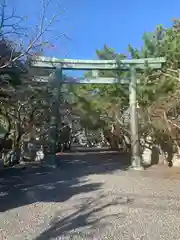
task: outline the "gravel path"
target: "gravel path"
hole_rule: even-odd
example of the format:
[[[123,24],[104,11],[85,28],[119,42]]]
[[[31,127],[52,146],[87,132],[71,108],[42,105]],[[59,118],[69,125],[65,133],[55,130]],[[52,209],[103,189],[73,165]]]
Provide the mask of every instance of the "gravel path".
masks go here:
[[[11,178],[6,174],[1,177],[0,210],[0,239],[5,240],[33,240],[60,239],[64,240],[69,239],[99,239],[148,240],[180,240],[180,234],[179,228],[180,224],[180,194],[179,179],[174,179],[164,178],[157,173],[152,176],[152,171],[138,172],[117,169],[117,161],[111,161],[109,154],[108,161],[98,164],[86,162],[84,164],[80,163],[74,158],[74,165],[51,170],[45,168],[41,169],[37,168],[24,170],[17,170],[11,173]]]

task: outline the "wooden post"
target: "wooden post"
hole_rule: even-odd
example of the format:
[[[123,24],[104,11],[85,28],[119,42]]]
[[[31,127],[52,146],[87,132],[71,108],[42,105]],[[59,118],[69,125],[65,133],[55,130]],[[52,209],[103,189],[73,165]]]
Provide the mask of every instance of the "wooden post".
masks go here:
[[[140,145],[139,139],[138,126],[138,118],[136,108],[136,87],[137,83],[136,74],[136,70],[134,66],[132,65],[130,69],[131,73],[131,80],[129,86],[129,94],[130,112],[130,120],[131,138],[131,142],[132,160],[132,168],[136,170],[141,170],[143,169],[141,165]]]
[[[50,151],[48,154],[48,165],[54,168],[56,168],[57,164],[56,163],[56,147],[58,139],[58,127],[60,119],[59,118],[59,114],[60,96],[60,84],[62,81],[62,69],[58,69],[60,68],[56,69],[53,75],[52,82],[52,95],[53,93],[52,100],[52,104],[51,108],[52,108],[50,124],[49,129],[49,137]]]

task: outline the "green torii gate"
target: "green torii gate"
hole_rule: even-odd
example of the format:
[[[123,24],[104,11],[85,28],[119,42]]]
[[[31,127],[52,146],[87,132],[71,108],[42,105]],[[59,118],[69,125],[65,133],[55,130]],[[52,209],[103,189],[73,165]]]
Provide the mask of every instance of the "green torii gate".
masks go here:
[[[165,62],[165,58],[158,58],[136,59],[123,60],[119,61],[113,60],[85,60],[63,59],[44,57],[34,57],[31,63],[31,67],[36,68],[50,69],[55,70],[52,76],[53,92],[53,97],[54,95],[52,113],[50,127],[50,138],[52,146],[52,150],[51,154],[53,163],[52,166],[56,167],[55,160],[55,151],[57,138],[56,135],[58,123],[58,111],[59,103],[58,105],[60,90],[59,92],[60,84],[64,83],[75,84],[86,84],[90,83],[105,84],[112,84],[117,83],[122,84],[126,82],[127,84],[127,80],[111,78],[102,78],[98,77],[98,70],[111,70],[130,71],[131,75],[131,78],[129,82],[129,91],[130,113],[131,138],[132,160],[132,168],[138,170],[142,169],[141,162],[140,150],[138,130],[138,122],[136,110],[136,86],[137,82],[136,77],[136,71],[145,69],[148,63],[148,67],[155,69],[160,69]],[[88,79],[81,80],[77,78],[63,78],[63,70],[92,70],[95,72],[96,78]]]

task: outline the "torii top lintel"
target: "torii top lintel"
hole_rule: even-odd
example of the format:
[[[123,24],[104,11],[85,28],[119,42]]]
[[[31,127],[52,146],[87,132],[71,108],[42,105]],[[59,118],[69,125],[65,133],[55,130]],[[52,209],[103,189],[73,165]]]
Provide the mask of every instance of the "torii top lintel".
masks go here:
[[[62,59],[47,57],[39,56],[33,58],[31,64],[32,67],[43,68],[48,68],[52,69],[59,68],[68,70],[72,69],[77,70],[113,70],[118,69],[127,70],[131,67],[133,66],[137,69],[145,69],[147,63],[149,67],[154,68],[156,69],[161,68],[162,64],[166,62],[165,58],[154,58],[134,59],[128,59],[119,61],[113,60],[92,60]]]

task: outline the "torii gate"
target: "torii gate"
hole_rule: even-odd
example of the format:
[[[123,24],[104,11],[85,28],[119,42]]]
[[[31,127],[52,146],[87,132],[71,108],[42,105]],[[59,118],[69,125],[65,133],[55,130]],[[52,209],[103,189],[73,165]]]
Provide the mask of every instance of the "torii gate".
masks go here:
[[[138,130],[138,122],[136,110],[136,86],[137,82],[136,77],[136,71],[145,69],[147,65],[151,68],[156,69],[160,69],[165,62],[165,58],[158,58],[136,59],[131,59],[118,61],[114,60],[83,60],[65,59],[61,59],[41,56],[33,58],[31,63],[31,67],[36,68],[50,69],[55,70],[51,76],[53,87],[53,106],[50,127],[50,135],[52,147],[52,153],[51,153],[53,165],[52,166],[56,167],[55,160],[55,151],[57,139],[56,134],[58,123],[57,121],[59,104],[58,103],[60,91],[59,92],[60,84],[64,83],[73,84],[113,84],[118,83],[120,84],[129,83],[129,92],[130,114],[131,138],[132,160],[132,165],[133,169],[140,170],[142,169],[141,163],[140,148]],[[98,70],[111,70],[130,71],[131,77],[129,81],[128,80],[111,78],[104,78],[98,77]],[[94,77],[90,79],[88,78],[81,79],[69,77],[65,78],[63,76],[63,70],[93,70],[95,78]],[[45,82],[48,82],[50,78],[46,76]]]

